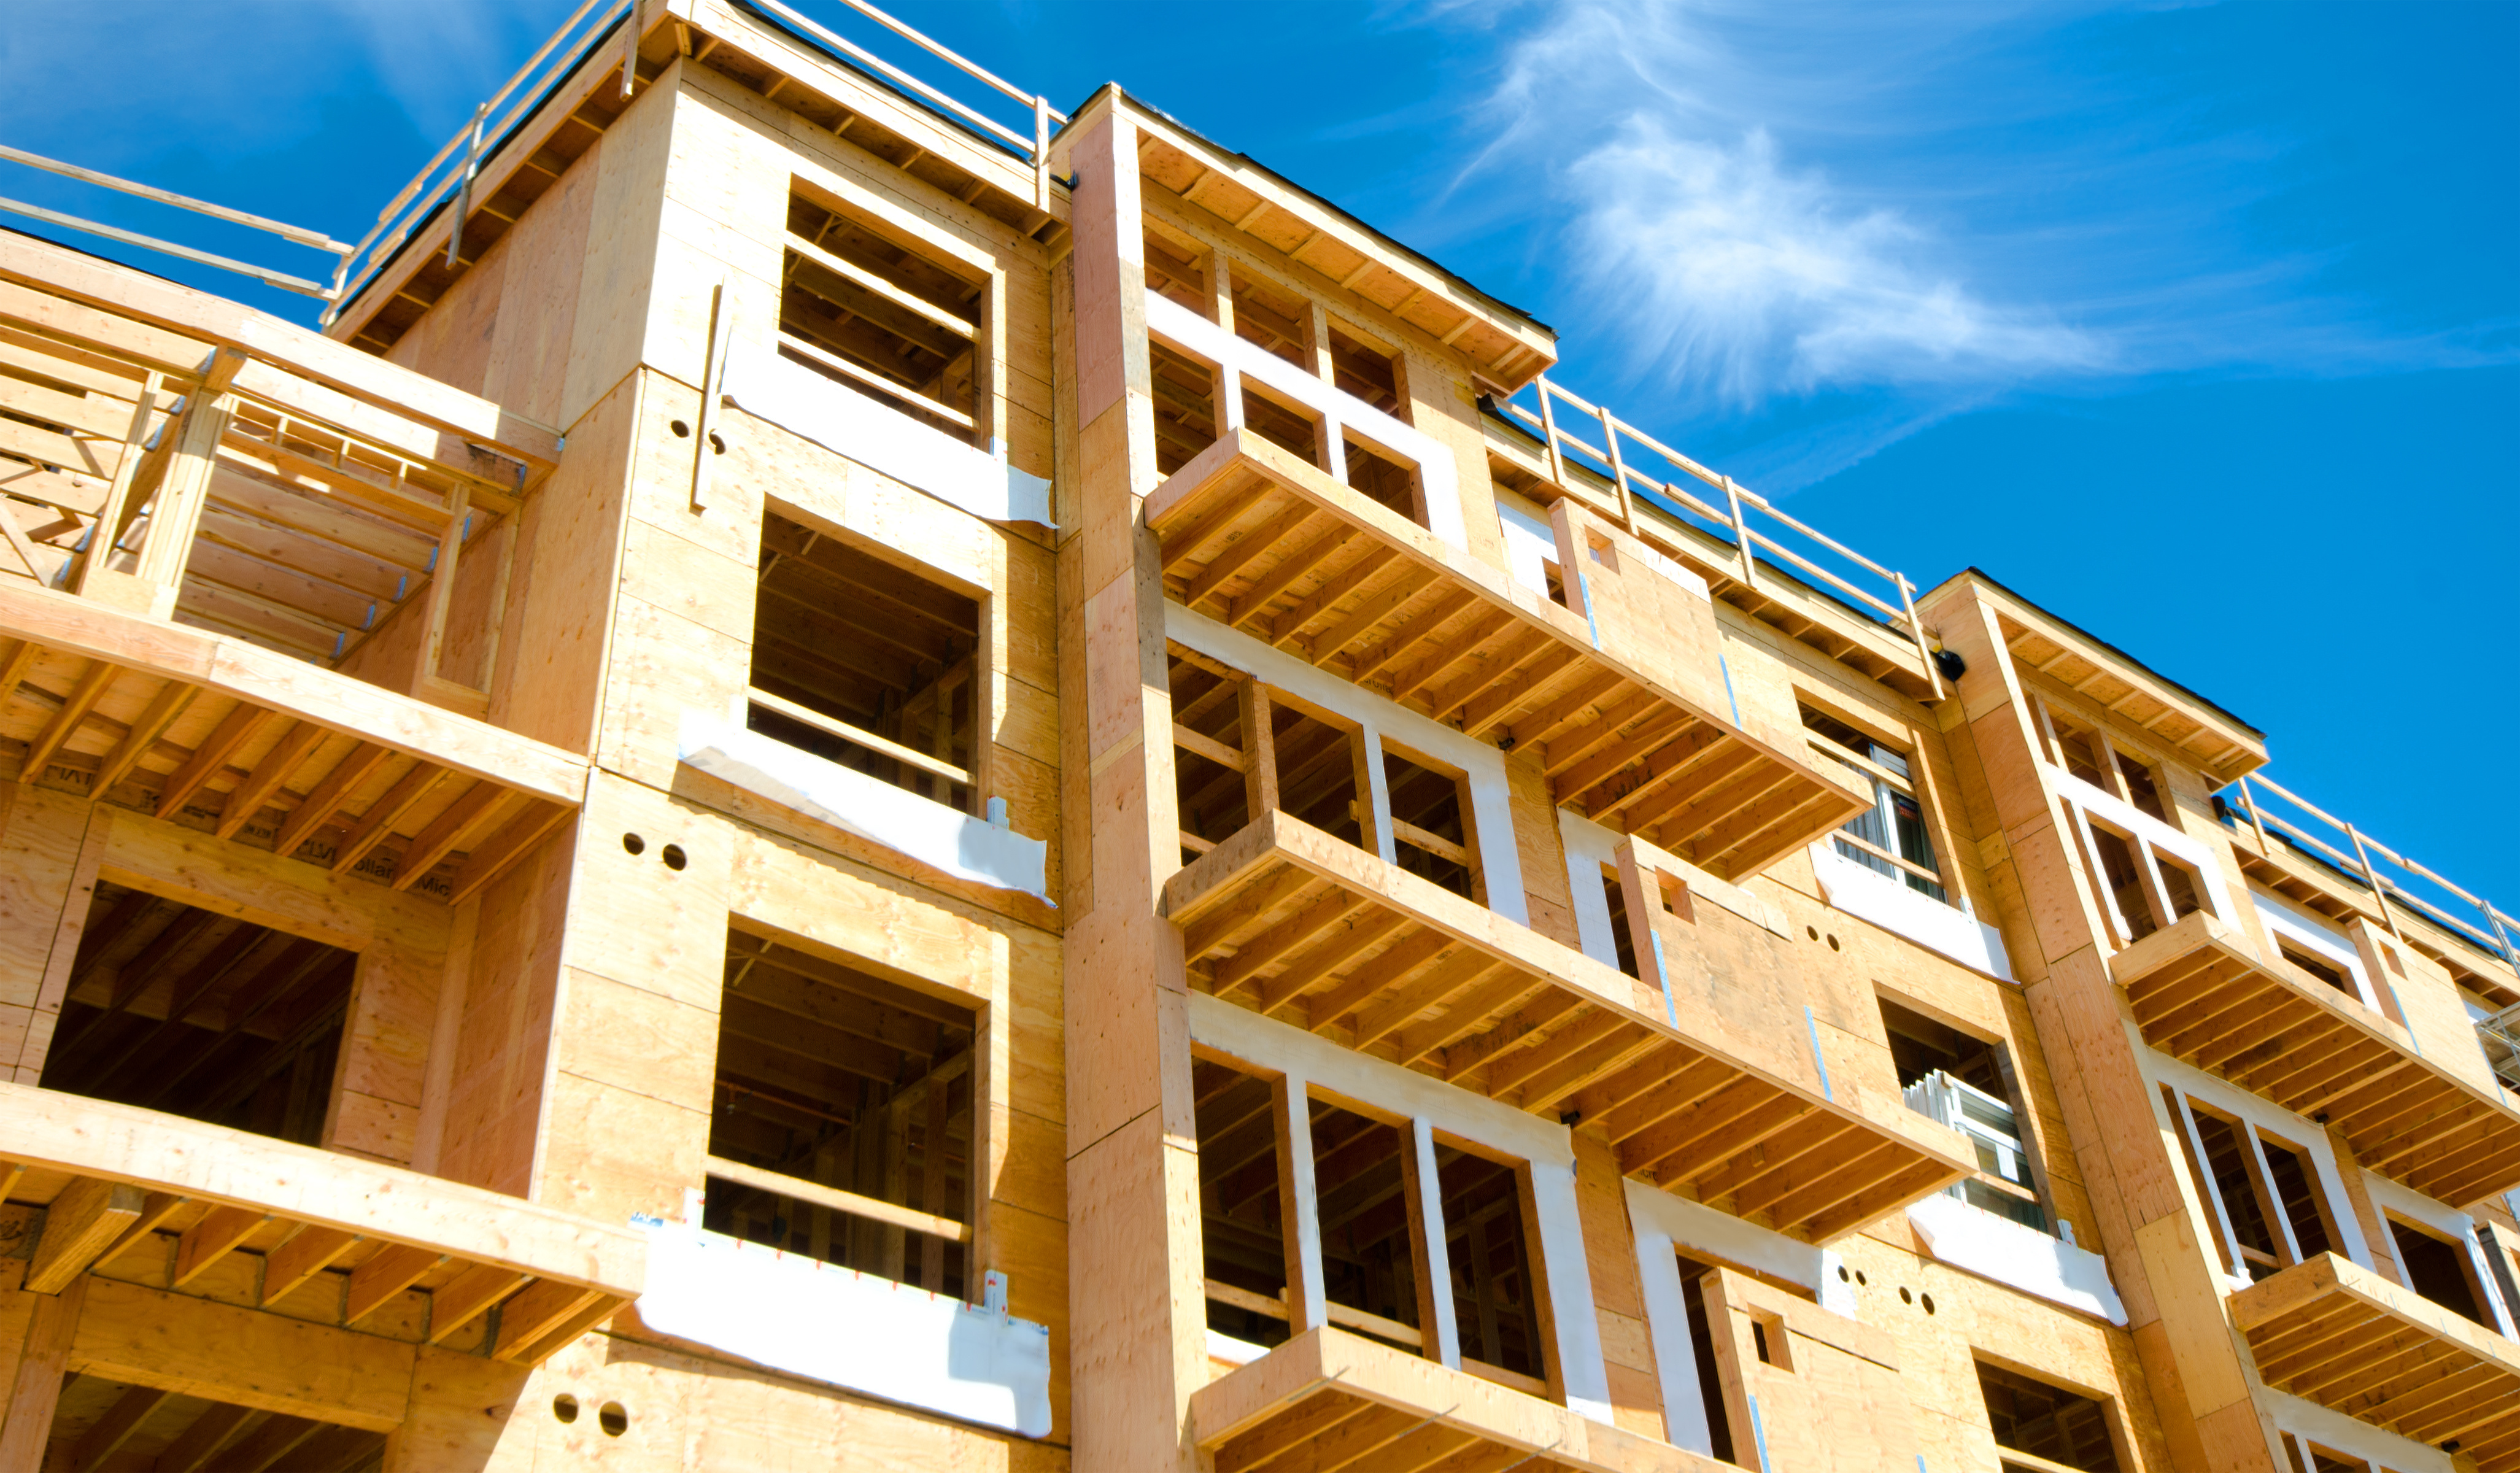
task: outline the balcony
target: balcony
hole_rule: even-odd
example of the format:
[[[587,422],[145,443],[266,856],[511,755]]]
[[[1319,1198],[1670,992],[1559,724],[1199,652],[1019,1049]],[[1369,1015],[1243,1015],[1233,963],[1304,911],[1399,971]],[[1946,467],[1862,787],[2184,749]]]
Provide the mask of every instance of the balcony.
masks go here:
[[[1192,1394],[1192,1422],[1198,1445],[1218,1473],[1256,1473],[1335,1467],[1346,1473],[1405,1473],[1432,1467],[1590,1470],[1597,1473],[1713,1473],[1727,1466],[1577,1413],[1565,1407],[1331,1327],[1306,1332]]]
[[[1158,539],[1166,594],[1172,601],[1432,718],[1511,750],[1539,750],[1555,800],[1728,877],[1746,875],[1835,827],[1867,801],[1797,755],[1682,698],[1600,647],[1598,624],[1524,590],[1494,569],[1248,429],[1233,429],[1184,466],[1148,498],[1145,519]]]
[[[45,1209],[24,1275],[27,1290],[56,1294],[81,1275],[136,1250],[168,1266],[163,1286],[180,1295],[234,1254],[256,1262],[254,1304],[263,1309],[310,1288],[337,1295],[339,1324],[354,1329],[413,1290],[428,1298],[420,1336],[436,1345],[489,1317],[483,1353],[502,1361],[535,1365],[641,1292],[646,1241],[634,1231],[584,1221],[517,1199],[400,1169],[149,1111],[0,1083],[0,1199]]]
[[[2482,1473],[2520,1471],[2520,1347],[2369,1271],[2329,1253],[2294,1266],[2230,1297],[2228,1312],[2248,1341],[2265,1384],[2426,1445],[2455,1449]]]
[[[1755,1028],[1692,998],[1683,1006],[1642,983],[1280,812],[1267,813],[1167,881],[1163,911],[1182,930],[1193,986],[1237,1004],[1537,1114],[1604,1120],[1625,1175],[1644,1174],[1663,1186],[1809,1241],[1825,1241],[1960,1179],[1970,1169],[1958,1136],[1888,1101],[1868,1114],[1793,1079],[1779,1060],[1764,1067],[1743,1055],[1779,1034],[1790,1043],[1803,1029]],[[1729,1041],[1720,1047],[1690,1029],[1701,1023]]]
[[[2147,1045],[2343,1134],[2362,1165],[2445,1203],[2469,1203],[2520,1183],[2520,1111],[2426,1060],[2402,1028],[2287,966],[2270,966],[2249,956],[2241,939],[2210,915],[2199,912],[2115,955],[2110,964]]]

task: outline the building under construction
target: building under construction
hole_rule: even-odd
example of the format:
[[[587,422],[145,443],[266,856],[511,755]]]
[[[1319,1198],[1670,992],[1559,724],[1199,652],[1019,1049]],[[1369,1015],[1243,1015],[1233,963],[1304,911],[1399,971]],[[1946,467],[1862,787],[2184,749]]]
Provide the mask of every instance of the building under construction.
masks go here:
[[[1067,114],[851,0],[813,20],[774,0],[593,0],[353,244],[286,231],[335,258],[329,280],[248,268],[325,299],[318,332],[28,234],[0,240],[0,1473],[880,1469],[1208,1473],[2507,1473],[2520,1469],[2518,921],[2265,777],[2266,734],[1975,568],[1925,589],[1555,381],[1549,328],[1112,85]]]

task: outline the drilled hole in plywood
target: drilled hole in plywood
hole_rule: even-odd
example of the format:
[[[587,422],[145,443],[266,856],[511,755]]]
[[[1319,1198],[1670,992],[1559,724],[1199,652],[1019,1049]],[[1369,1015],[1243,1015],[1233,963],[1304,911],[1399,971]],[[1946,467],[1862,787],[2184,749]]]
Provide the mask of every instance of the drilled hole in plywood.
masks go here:
[[[579,1404],[571,1394],[562,1393],[555,1397],[553,1403],[553,1412],[557,1420],[562,1423],[574,1423],[579,1413]]]
[[[680,846],[673,844],[666,844],[660,854],[661,860],[669,870],[679,871],[686,868],[688,861],[685,852]]]
[[[1833,933],[1826,937],[1827,946],[1833,951],[1841,950],[1841,945],[1838,939]]]
[[[723,436],[715,432],[711,432],[708,436],[708,442],[714,454],[722,455],[726,452],[727,446]]]
[[[670,422],[670,428],[677,437],[688,437],[691,433],[691,427],[687,422],[678,419]]]
[[[1920,1297],[1920,1304],[1925,1313],[1930,1316],[1935,1314],[1935,1306],[1930,1294],[1925,1294]]]
[[[606,1436],[618,1438],[626,1432],[628,1421],[626,1410],[618,1402],[608,1402],[599,1409],[599,1424]]]
[[[1899,1296],[1903,1304],[1910,1304],[1913,1302],[1913,1298],[1910,1289],[1902,1285],[1899,1289]]]
[[[622,846],[627,853],[635,857],[644,853],[646,842],[642,836],[634,832],[625,832],[622,836]]]
[[[1816,940],[1820,939],[1820,933],[1816,926],[1807,925],[1806,929],[1808,938],[1812,940]]]

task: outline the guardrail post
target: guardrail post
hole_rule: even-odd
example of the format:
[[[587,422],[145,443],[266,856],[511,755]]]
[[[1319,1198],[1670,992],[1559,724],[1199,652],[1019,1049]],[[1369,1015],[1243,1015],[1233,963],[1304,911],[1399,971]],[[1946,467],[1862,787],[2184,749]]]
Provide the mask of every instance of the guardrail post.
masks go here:
[[[1545,375],[1535,376],[1544,432],[1545,448],[1552,481],[1563,491],[1572,492],[1566,477],[1552,403],[1552,391]]]
[[[489,104],[485,102],[477,107],[471,133],[462,184],[453,210],[446,266],[451,272],[457,267],[463,232],[469,213],[471,194],[477,169]]]
[[[1901,594],[1906,620],[1924,666],[1933,699],[1939,701],[1946,693],[1937,666],[1918,618],[1912,597],[1912,585],[1902,572],[1892,575]]]
[[[1628,482],[1628,475],[1619,444],[1615,418],[1604,406],[1598,411],[1620,507],[1623,528],[1633,535],[1636,529],[1632,492]]]
[[[1036,175],[1036,205],[1045,213],[1049,212],[1051,201],[1051,174],[1048,155],[1050,134],[1049,108],[1046,96],[1037,93],[1034,98],[1035,122],[1034,159]]]
[[[2247,777],[2244,773],[2237,781],[2251,824],[2257,835],[2262,856],[2272,859],[2272,845],[2259,811],[2259,802]]]
[[[2396,918],[2394,909],[2388,902],[2385,885],[2378,875],[2361,834],[2349,821],[2341,824],[2353,845],[2365,879],[2371,889],[2384,920],[2393,935],[2403,942],[2405,938]]]
[[[2502,922],[2502,918],[2491,903],[2479,901],[2479,908],[2486,917],[2502,949],[2507,964],[2511,966],[2516,976],[2520,974],[2520,950],[2515,950],[2512,938]]]
[[[1736,548],[1744,586],[1755,593],[1757,589],[1756,560],[1750,534],[1746,526],[1739,491],[1732,477],[1728,474],[1722,477],[1736,540]]]

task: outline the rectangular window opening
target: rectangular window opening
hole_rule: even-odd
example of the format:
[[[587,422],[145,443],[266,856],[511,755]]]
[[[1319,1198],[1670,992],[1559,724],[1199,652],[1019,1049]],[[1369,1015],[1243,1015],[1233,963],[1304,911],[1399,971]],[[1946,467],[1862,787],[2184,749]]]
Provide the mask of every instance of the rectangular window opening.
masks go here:
[[[1484,891],[1462,778],[1384,746],[1383,761],[1397,859],[1401,868],[1463,898],[1485,904]]]
[[[2276,944],[2282,960],[2343,995],[2360,1003],[2360,994],[2351,979],[2332,962],[2288,940],[2278,937]]]
[[[850,1211],[852,1199],[887,1204],[960,1226],[969,1223],[974,1160],[984,1160],[973,1108],[975,1014],[968,1007],[894,983],[766,935],[729,930],[708,1149],[711,1158],[702,1224],[706,1229],[962,1299],[973,1298],[968,1244],[944,1233],[917,1230]]]
[[[1369,837],[1371,790],[1361,733],[1345,730],[1285,703],[1272,701],[1273,746],[1278,760],[1280,808],[1286,814],[1361,848],[1373,849]]]
[[[2491,1330],[2497,1326],[2482,1306],[2466,1254],[2450,1241],[2391,1217],[2389,1227],[2398,1261],[2409,1287],[2421,1297]]]
[[[152,1110],[308,1145],[322,1141],[358,954],[100,879],[95,888],[54,1038],[39,1079],[39,1087]]]
[[[1414,524],[1423,526],[1426,521],[1421,481],[1416,467],[1350,434],[1343,437],[1347,484],[1380,506]]]
[[[1241,732],[1241,694],[1246,681],[1174,646],[1168,664],[1176,735],[1174,748],[1177,810],[1186,864],[1249,824],[1249,787],[1244,769],[1250,760]],[[1243,767],[1226,761],[1228,757],[1239,759]]]
[[[2002,1046],[1979,1039],[1884,998],[1879,1004],[1904,1099],[1911,1109],[1955,1128],[1969,1139],[1977,1159],[1977,1176],[1955,1184],[1949,1193],[1967,1203],[2044,1232],[2049,1228],[2033,1156],[2020,1122],[2021,1103]]]
[[[1240,382],[1244,425],[1253,433],[1320,469],[1326,469],[1325,450],[1320,419],[1311,411],[1266,391],[1246,377]]]
[[[983,689],[973,666],[980,634],[979,603],[835,537],[809,529],[774,512],[765,513],[751,659],[749,726],[754,731],[964,812],[975,812],[978,707]]]
[[[1282,1169],[1272,1083],[1212,1060],[1198,1059],[1192,1066],[1197,1138],[1208,1329],[1245,1343],[1270,1348],[1285,1342],[1289,1334],[1285,1303],[1287,1260],[1280,1179]]]
[[[1455,1312],[1463,1361],[1535,1380],[1546,1375],[1536,1298],[1523,1218],[1519,1168],[1438,1143],[1436,1152]]]
[[[2092,842],[2101,863],[2104,882],[2128,929],[2130,940],[2140,940],[2161,928],[2141,879],[2137,859],[2127,838],[2095,822],[2090,826]]]
[[[2192,1105],[2192,1116],[2209,1182],[2238,1241],[2240,1253],[2252,1280],[2266,1278],[2284,1266],[2285,1257],[2256,1181],[2254,1167],[2241,1132],[2246,1128]]]
[[[1617,869],[1603,864],[1601,870],[1604,893],[1609,915],[1611,935],[1619,969],[1631,978],[1642,979],[1641,966],[1626,902],[1624,887]]]
[[[2161,875],[2164,889],[2171,904],[2174,920],[2182,918],[2205,909],[2202,898],[2203,888],[2198,872],[2181,861],[2174,860],[2154,849],[2153,858]]]
[[[1229,270],[1235,332],[1239,336],[1309,373],[1313,370],[1307,354],[1308,324],[1311,310],[1309,301],[1290,290],[1247,276],[1240,271]]]
[[[1214,368],[1152,338],[1149,343],[1157,468],[1160,473],[1168,476],[1217,441],[1219,419],[1215,399],[1217,379]]]
[[[2141,761],[2120,750],[2113,750],[2119,772],[2125,781],[2132,803],[2138,810],[2157,820],[2169,823],[2169,816],[2163,795],[2152,769]]]
[[[963,441],[981,444],[977,386],[985,376],[978,360],[986,284],[836,204],[827,205],[797,193],[791,195],[780,307],[781,352],[787,357],[861,392],[872,392],[894,407]]]
[[[1335,387],[1396,418],[1408,421],[1407,406],[1400,392],[1397,357],[1384,349],[1362,342],[1333,325],[1329,331],[1329,350]]]
[[[2095,1400],[1980,1361],[1975,1367],[1997,1448],[2043,1459],[2046,1464],[2095,1473],[2118,1473],[2120,1466],[2107,1408]],[[2046,1473],[2028,1464],[2002,1458],[2006,1473]]]
[[[1331,1323],[1414,1353],[1424,1353],[1420,1312],[1422,1290],[1412,1234],[1413,1202],[1408,1191],[1404,1155],[1412,1150],[1408,1131],[1315,1097],[1310,1102],[1325,1295]]]
[[[2105,748],[2095,733],[2055,714],[2051,706],[2048,712],[2049,724],[2053,731],[2061,763],[2070,775],[2104,791],[2114,792],[2115,788],[2108,781],[2102,766],[2100,754]]]
[[[1875,794],[1872,808],[1845,823],[1833,838],[1833,847],[1840,856],[1907,884],[1911,889],[1946,904],[1950,903],[1922,807],[1915,794],[1911,757],[1837,718],[1805,704],[1799,707],[1803,725],[1816,738],[1814,750],[1854,772]]]
[[[1726,1393],[1712,1338],[1706,1292],[1713,1268],[1681,1254],[1678,1259],[1699,1391],[1709,1431],[1711,1455],[1726,1463],[1735,1462]]]
[[[1145,278],[1148,291],[1167,298],[1212,320],[1213,303],[1204,263],[1213,256],[1198,246],[1178,242],[1150,227],[1144,232]]]
[[[2329,1212],[2313,1165],[2300,1150],[2259,1132],[2259,1142],[2266,1158],[2271,1188],[2305,1260],[2336,1250],[2336,1238],[2329,1226]]]

